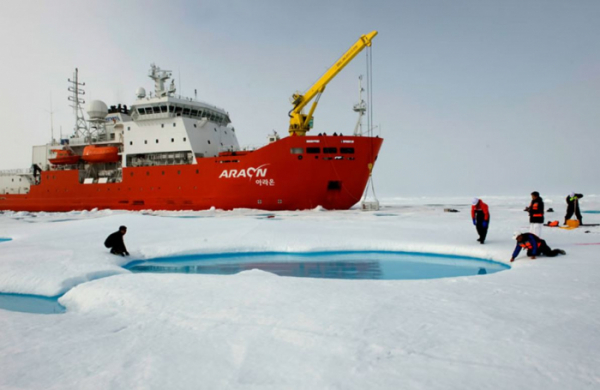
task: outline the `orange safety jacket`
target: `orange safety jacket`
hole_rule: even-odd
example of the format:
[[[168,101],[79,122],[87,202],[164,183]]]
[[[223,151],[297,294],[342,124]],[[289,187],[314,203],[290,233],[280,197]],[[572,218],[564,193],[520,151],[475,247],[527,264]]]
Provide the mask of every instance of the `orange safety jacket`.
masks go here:
[[[529,207],[530,223],[544,223],[544,203],[542,198],[538,196],[538,198],[532,201]]]
[[[472,219],[476,219],[476,212],[478,211],[483,212],[485,221],[489,221],[490,216],[489,211],[488,205],[483,202],[480,199],[477,205],[472,205],[471,212]]]

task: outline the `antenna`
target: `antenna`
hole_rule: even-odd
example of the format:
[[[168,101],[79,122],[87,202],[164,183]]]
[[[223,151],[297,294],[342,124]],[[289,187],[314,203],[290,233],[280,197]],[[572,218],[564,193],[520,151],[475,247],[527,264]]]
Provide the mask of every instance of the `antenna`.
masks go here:
[[[53,115],[55,111],[53,110],[52,99],[52,93],[50,93],[50,110],[45,110],[50,114],[51,124],[51,144],[54,144],[54,138],[53,121]]]
[[[86,122],[83,116],[83,111],[81,105],[85,104],[85,100],[82,98],[80,98],[80,95],[85,95],[85,91],[80,87],[85,86],[85,83],[79,83],[78,76],[78,69],[76,68],[73,76],[74,80],[68,79],[68,82],[72,84],[68,89],[69,92],[72,92],[72,96],[67,97],[69,101],[73,102],[72,106],[74,110],[75,119],[75,123],[74,130],[76,136],[81,136],[80,130],[87,132],[88,130]]]
[[[194,92],[195,100],[197,100],[197,89],[194,89]]]

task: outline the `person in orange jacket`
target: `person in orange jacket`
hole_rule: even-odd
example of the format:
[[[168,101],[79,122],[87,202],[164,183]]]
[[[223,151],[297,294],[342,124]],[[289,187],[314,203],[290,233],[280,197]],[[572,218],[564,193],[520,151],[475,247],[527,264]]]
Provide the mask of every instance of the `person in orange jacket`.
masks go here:
[[[472,202],[471,214],[473,222],[479,235],[478,241],[482,244],[484,244],[486,238],[490,220],[490,215],[488,205],[478,198],[474,198]]]

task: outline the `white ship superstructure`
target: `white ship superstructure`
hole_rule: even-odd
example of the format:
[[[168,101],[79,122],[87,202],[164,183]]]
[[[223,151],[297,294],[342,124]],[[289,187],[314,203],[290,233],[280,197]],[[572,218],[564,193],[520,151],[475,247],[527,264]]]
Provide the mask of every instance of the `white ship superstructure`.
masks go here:
[[[87,107],[88,125],[82,126],[78,105],[84,101],[79,96],[82,92],[76,77],[73,83],[78,89],[70,100],[74,102],[78,126],[70,138],[44,145],[33,147],[32,167],[44,171],[61,170],[78,168],[80,172],[80,182],[85,184],[118,182],[122,180],[122,168],[163,165],[196,164],[196,158],[217,156],[221,152],[239,150],[239,144],[228,113],[223,109],[196,100],[175,95],[176,90],[173,80],[167,90],[164,83],[171,78],[171,71],[162,70],[153,64],[148,75],[155,83],[154,93],[147,94],[144,88],[138,88],[135,103],[129,107],[119,105],[108,107],[104,102],[97,100],[91,101]],[[33,170],[26,170],[0,173],[0,193],[25,194],[29,192],[29,187],[36,182]],[[95,151],[115,151],[118,155],[117,161],[97,161],[89,162],[85,160],[85,150],[91,146],[96,147]],[[77,164],[55,163],[57,151],[65,150],[75,156],[84,156]]]

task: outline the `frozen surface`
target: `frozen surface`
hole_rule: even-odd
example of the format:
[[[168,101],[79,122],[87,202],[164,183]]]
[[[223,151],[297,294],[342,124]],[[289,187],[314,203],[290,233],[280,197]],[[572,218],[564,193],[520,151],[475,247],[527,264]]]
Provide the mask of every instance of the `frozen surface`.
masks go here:
[[[521,254],[511,270],[489,275],[418,281],[354,281],[280,277],[254,269],[235,275],[132,274],[120,267],[131,259],[111,256],[101,243],[121,224],[129,226],[126,242],[133,258],[139,259],[196,253],[263,251],[382,250],[447,253],[508,262],[513,248],[512,232],[529,226],[523,209],[528,198],[480,197],[489,204],[492,217],[487,243],[480,246],[468,212],[470,199],[386,199],[380,212],[364,213],[357,210],[330,212],[322,210],[268,213],[255,210],[133,213],[110,211],[56,214],[1,213],[0,236],[13,238],[0,244],[0,292],[54,296],[66,292],[59,302],[67,308],[66,314],[48,316],[0,310],[0,388],[50,389],[184,389],[251,388],[288,389],[325,388],[354,389],[378,388],[437,389],[595,389],[600,387],[600,311],[598,307],[600,271],[600,227],[584,227],[573,230],[544,228],[543,235],[551,247],[565,248],[567,256],[529,260]],[[563,221],[565,196],[545,197],[546,205],[557,211],[546,218]],[[586,195],[582,202],[582,209],[600,210],[600,198]],[[584,214],[584,223],[600,223],[600,215]],[[443,213],[446,207],[455,208],[460,213]]]

